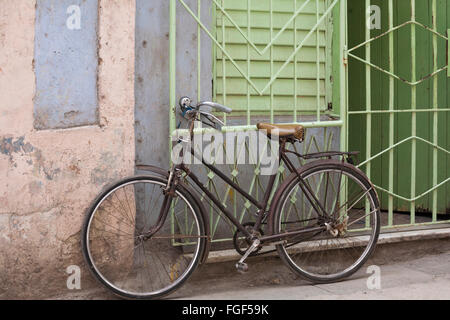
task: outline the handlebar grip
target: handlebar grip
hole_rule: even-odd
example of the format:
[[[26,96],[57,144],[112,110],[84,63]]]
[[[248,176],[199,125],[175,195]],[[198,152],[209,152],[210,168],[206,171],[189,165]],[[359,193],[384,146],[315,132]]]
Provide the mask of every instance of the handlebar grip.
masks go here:
[[[228,107],[222,105],[214,102],[200,102],[197,107],[199,108],[202,106],[208,106],[217,110],[228,114],[232,113],[232,109]]]

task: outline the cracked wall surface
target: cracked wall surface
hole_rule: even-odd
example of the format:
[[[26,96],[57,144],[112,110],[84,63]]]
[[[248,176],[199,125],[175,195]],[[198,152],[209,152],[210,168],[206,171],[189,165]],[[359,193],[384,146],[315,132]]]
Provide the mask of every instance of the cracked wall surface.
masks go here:
[[[99,7],[99,58],[98,85],[99,125],[60,130],[34,130],[33,101],[35,95],[34,52],[35,0],[0,1],[0,253],[0,298],[39,297],[54,295],[66,290],[66,268],[70,265],[79,265],[82,269],[82,286],[88,286],[91,280],[82,260],[80,245],[80,230],[85,210],[105,185],[117,179],[134,173],[135,148],[134,143],[134,32],[135,0],[101,0]]]

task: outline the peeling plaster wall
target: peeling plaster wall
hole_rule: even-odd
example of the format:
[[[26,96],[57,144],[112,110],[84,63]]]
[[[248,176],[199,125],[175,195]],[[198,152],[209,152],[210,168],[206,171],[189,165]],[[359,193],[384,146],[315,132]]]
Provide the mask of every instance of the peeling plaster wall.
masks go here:
[[[82,261],[80,245],[80,230],[85,210],[107,182],[134,174],[135,145],[134,132],[134,34],[135,0],[101,0],[99,8],[99,67],[98,82],[99,126],[88,126],[62,130],[35,130],[33,124],[33,99],[35,94],[34,47],[35,1],[31,0],[0,1],[0,298],[31,297],[42,297],[66,291],[66,268],[70,265],[79,265],[82,269],[82,288],[90,285],[91,278]]]

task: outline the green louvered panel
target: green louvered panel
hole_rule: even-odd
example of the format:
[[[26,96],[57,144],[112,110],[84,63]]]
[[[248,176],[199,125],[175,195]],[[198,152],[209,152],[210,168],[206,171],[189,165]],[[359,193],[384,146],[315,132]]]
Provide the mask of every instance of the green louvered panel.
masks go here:
[[[306,38],[322,16],[328,3],[324,0],[305,1],[301,0],[219,0],[218,2],[229,16],[226,16],[220,8],[216,8],[216,36],[219,43],[225,48],[232,58],[258,88],[264,88],[292,54],[297,46]],[[273,115],[291,113],[295,110],[299,112],[315,113],[319,110],[324,111],[328,109],[327,80],[329,76],[327,60],[329,54],[327,36],[327,21],[325,21],[307,40],[293,61],[284,68],[270,88],[261,95],[253,88],[221,50],[215,50],[215,63],[214,92],[216,100],[231,107],[236,111],[245,111],[252,116],[269,112]],[[285,27],[289,21],[307,1],[297,18]]]

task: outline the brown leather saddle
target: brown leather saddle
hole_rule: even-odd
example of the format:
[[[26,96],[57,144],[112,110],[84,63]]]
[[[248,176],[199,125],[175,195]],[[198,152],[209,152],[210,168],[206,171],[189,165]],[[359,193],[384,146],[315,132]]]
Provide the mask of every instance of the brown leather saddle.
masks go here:
[[[278,124],[258,123],[257,126],[258,130],[265,131],[268,136],[278,136],[281,140],[281,138],[298,140],[300,142],[304,140],[305,131],[303,125],[293,124]]]

